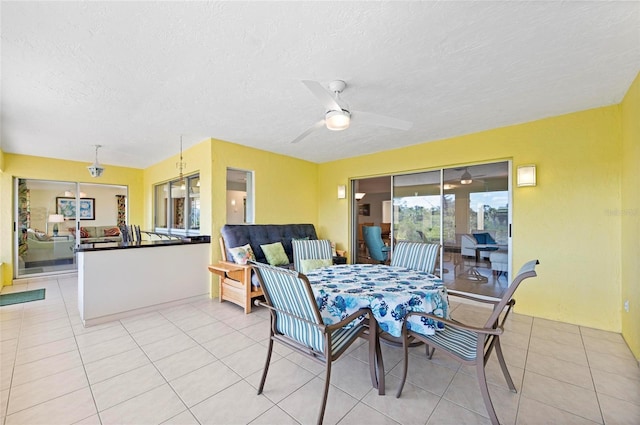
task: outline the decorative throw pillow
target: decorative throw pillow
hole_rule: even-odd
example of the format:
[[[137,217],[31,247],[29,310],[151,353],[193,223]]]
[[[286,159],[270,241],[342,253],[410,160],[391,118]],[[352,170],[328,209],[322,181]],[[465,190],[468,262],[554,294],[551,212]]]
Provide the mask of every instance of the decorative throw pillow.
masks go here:
[[[250,245],[246,243],[246,245],[229,249],[235,263],[240,264],[246,264],[250,260],[255,262],[255,256],[253,251]]]
[[[332,259],[304,259],[300,261],[302,270],[299,271],[304,274],[305,274],[313,270],[324,267],[330,267],[333,263]]]
[[[474,233],[473,235],[477,242],[477,244],[486,244],[486,233]]]
[[[281,242],[277,242],[271,244],[259,245],[262,249],[269,264],[273,266],[285,265],[289,264],[289,260],[284,250],[284,248]]]
[[[67,228],[68,232],[73,235],[75,236],[75,231],[76,231],[75,227],[71,227]]]
[[[113,227],[113,228],[104,229],[104,236],[107,237],[112,237],[119,236],[120,234],[120,232],[118,228],[117,227]]]
[[[81,227],[80,230],[81,238],[89,238],[90,236],[88,230],[83,227]]]
[[[497,243],[491,235],[492,234],[486,233],[486,244],[497,244]]]
[[[51,237],[47,235],[43,232],[34,232],[36,239],[40,241],[50,241],[51,239]]]

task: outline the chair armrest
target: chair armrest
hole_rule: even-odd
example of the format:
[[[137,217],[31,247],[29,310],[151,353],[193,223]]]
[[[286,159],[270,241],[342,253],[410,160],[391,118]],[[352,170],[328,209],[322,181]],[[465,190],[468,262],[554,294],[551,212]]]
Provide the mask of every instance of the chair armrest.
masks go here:
[[[491,304],[495,305],[499,303],[501,299],[490,299],[476,296],[473,294],[468,293],[464,293],[453,290],[448,290],[447,293],[448,295],[467,299],[479,302]]]
[[[434,320],[459,329],[467,330],[473,332],[491,335],[500,335],[504,332],[501,326],[494,328],[481,328],[467,325],[463,323],[453,320],[443,318],[429,313],[421,312],[409,312],[405,317],[405,321],[411,316],[419,316],[433,319]]]
[[[225,273],[243,270],[251,268],[249,265],[243,265],[235,263],[225,261],[221,261],[216,264],[207,266],[211,272],[217,273],[215,272],[221,272]]]
[[[292,317],[298,320],[305,322],[318,328],[323,332],[330,331],[341,328],[350,323],[357,318],[370,312],[370,310],[366,308],[361,309],[355,312],[348,316],[340,322],[329,325],[319,324],[308,320],[291,313],[282,310],[274,307],[259,299],[254,300],[254,305],[264,307],[270,310],[275,311],[287,316]]]
[[[363,308],[351,314],[339,322],[330,325],[326,325],[326,328],[330,331],[336,329],[341,328],[347,325],[352,322],[359,317],[370,313],[370,309],[366,308]]]

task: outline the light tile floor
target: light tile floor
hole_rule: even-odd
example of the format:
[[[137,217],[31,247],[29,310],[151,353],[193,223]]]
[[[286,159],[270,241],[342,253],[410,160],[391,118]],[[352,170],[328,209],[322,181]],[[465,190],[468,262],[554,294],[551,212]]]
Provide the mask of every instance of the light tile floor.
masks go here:
[[[6,287],[2,293],[46,287],[46,300],[1,307],[1,354],[0,420],[5,424],[315,424],[324,368],[277,344],[263,396],[255,395],[266,353],[269,314],[262,308],[246,316],[238,306],[206,299],[84,329],[77,312],[77,279],[72,276]],[[502,424],[640,424],[640,368],[619,334],[514,314],[509,320],[503,342],[505,353],[518,393],[509,392],[494,358],[488,368],[490,390]],[[437,353],[430,362],[421,348],[411,352],[409,379],[400,400],[394,397],[399,382],[401,351],[390,347],[383,347],[387,396],[379,396],[369,382],[366,341],[362,340],[334,365],[325,424],[489,424],[473,369],[456,363]],[[469,304],[452,304],[454,317],[464,321],[481,322],[488,311]]]

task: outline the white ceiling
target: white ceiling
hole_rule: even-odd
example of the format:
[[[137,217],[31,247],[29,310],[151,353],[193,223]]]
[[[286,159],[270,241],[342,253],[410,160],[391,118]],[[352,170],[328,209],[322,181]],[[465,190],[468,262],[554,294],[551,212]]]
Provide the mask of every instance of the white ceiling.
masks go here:
[[[1,146],[5,152],[94,162],[94,144],[105,145],[99,152],[100,163],[143,168],[178,153],[182,136],[185,148],[211,137],[320,163],[621,102],[640,67],[640,2],[160,2],[2,2]],[[356,116],[348,130],[338,133],[322,128],[295,145],[289,142],[323,117],[324,108],[300,80],[329,81],[343,78],[348,85],[342,97],[353,109],[401,118],[415,123],[409,132],[359,124]]]

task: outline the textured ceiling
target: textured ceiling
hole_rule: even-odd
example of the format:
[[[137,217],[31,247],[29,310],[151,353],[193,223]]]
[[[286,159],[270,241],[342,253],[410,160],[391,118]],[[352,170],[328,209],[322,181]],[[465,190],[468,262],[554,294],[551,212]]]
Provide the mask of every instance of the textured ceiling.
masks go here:
[[[105,145],[99,152],[100,163],[143,168],[178,153],[181,134],[187,147],[211,137],[317,162],[322,162],[400,147],[620,102],[640,68],[640,2],[56,2],[2,1],[1,145],[5,152],[93,162],[95,144]],[[347,131],[335,132],[322,128],[295,145],[289,142],[323,117],[324,108],[300,80],[315,80],[324,83],[340,78],[349,83],[342,97],[351,108],[404,119],[415,123],[409,132],[359,124],[356,115]]]

